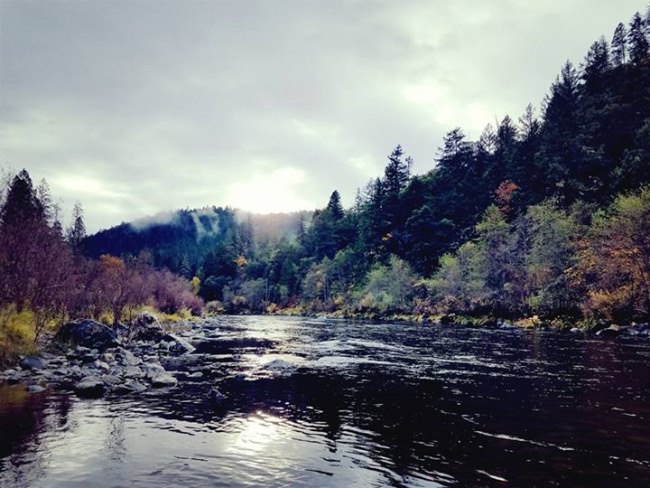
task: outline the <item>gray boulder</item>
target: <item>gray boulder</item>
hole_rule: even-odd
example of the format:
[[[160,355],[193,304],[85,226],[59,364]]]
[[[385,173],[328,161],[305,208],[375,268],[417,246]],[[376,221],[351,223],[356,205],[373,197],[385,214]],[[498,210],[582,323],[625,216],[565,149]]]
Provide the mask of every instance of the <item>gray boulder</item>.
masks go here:
[[[130,329],[130,336],[133,341],[150,341],[159,342],[164,337],[165,333],[160,323],[156,317],[147,312],[142,312],[134,321]]]
[[[117,334],[111,328],[92,320],[83,320],[70,322],[61,327],[55,337],[56,340],[60,342],[103,351],[110,347],[114,347],[120,344]]]
[[[45,364],[41,358],[37,356],[27,356],[21,360],[19,364],[23,369],[30,370],[40,370],[44,368]]]

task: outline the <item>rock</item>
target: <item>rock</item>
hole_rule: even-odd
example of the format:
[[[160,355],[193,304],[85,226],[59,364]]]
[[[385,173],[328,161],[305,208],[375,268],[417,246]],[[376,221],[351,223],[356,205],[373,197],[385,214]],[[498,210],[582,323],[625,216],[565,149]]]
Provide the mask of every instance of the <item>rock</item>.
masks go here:
[[[101,370],[106,371],[110,370],[110,365],[102,361],[97,360],[94,364],[96,368]]]
[[[103,383],[110,386],[119,385],[123,383],[122,379],[117,376],[108,374],[105,374],[101,376],[101,381],[102,379]]]
[[[290,372],[296,369],[296,366],[293,364],[281,359],[276,359],[271,361],[264,366],[264,369],[272,372],[279,373],[285,373]]]
[[[154,387],[164,387],[175,386],[177,383],[177,379],[171,375],[167,373],[162,373],[155,376],[151,379],[151,382]]]
[[[159,342],[165,334],[163,329],[157,318],[148,312],[144,312],[138,316],[133,323],[130,330],[130,336],[133,341],[150,341]]]
[[[624,329],[624,328],[615,324],[613,324],[608,327],[597,332],[596,333],[597,336],[606,337],[615,337],[619,335]]]
[[[45,364],[41,358],[37,356],[27,356],[21,360],[19,364],[23,369],[28,370],[40,370],[44,368]]]
[[[59,342],[71,344],[103,351],[110,347],[118,346],[120,342],[115,331],[104,325],[92,320],[83,320],[70,322],[61,327],[55,338]]]
[[[128,366],[136,366],[141,364],[142,360],[134,355],[131,351],[127,350],[128,349],[119,348],[115,354],[121,364]]]
[[[116,362],[115,361],[115,357],[113,353],[109,353],[105,352],[101,357],[100,359],[105,362],[108,363]]]
[[[166,371],[163,366],[157,363],[148,363],[144,365],[145,374],[148,379],[153,379],[154,377],[165,373]]]
[[[125,370],[124,375],[126,378],[143,378],[145,377],[145,373],[139,367],[135,366],[127,366]]]
[[[168,349],[172,352],[176,354],[181,354],[194,352],[196,348],[188,342],[180,337],[174,334],[169,333],[164,335],[163,340],[170,344],[169,345]]]
[[[94,376],[86,376],[79,381],[75,386],[75,391],[79,396],[86,397],[97,397],[102,396],[105,390],[105,385],[101,378]]]
[[[119,393],[140,393],[146,391],[147,387],[142,383],[138,381],[128,381],[116,386],[114,390]]]
[[[26,387],[26,391],[33,394],[36,393],[40,393],[44,391],[45,389],[44,387],[40,385],[34,384],[35,385],[30,385]]]

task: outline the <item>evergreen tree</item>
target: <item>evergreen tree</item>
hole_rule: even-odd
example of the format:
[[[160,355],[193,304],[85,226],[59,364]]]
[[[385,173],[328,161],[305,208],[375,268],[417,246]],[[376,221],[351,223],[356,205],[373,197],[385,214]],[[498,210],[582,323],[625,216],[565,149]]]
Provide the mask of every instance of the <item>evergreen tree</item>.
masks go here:
[[[646,36],[646,29],[643,20],[638,12],[632,18],[629,28],[629,31],[627,36],[629,44],[630,59],[632,63],[637,64],[642,63],[648,56],[650,48],[649,42]]]
[[[68,228],[66,237],[69,244],[74,251],[80,251],[81,245],[83,240],[86,236],[86,230],[84,220],[84,214],[82,206],[80,202],[76,202],[73,208],[72,219],[72,225]]]
[[[601,37],[598,41],[594,42],[590,48],[585,58],[583,65],[583,73],[582,77],[584,81],[588,82],[599,78],[610,69],[610,58],[608,45],[604,37]]]
[[[335,189],[330,196],[328,204],[326,208],[330,213],[332,217],[335,221],[341,220],[343,218],[344,214],[339,192]]]
[[[626,31],[625,27],[623,23],[619,23],[616,28],[612,40],[611,45],[612,61],[615,66],[620,66],[626,63],[626,59],[627,50],[626,37]]]

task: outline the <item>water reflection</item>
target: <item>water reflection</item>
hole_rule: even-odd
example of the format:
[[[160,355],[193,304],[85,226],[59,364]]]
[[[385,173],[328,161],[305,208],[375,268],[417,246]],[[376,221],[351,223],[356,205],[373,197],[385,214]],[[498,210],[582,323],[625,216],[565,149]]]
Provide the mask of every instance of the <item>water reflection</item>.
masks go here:
[[[511,484],[519,486],[555,484],[601,486],[650,483],[649,370],[650,344],[624,340],[606,341],[544,331],[490,330],[404,325],[377,325],[290,319],[239,317],[216,320],[192,360],[172,365],[181,372],[202,371],[202,379],[182,381],[178,389],[151,393],[140,397],[82,401],[66,393],[27,395],[21,387],[0,388],[0,486],[149,486],[204,485],[427,486]],[[216,384],[228,399],[215,403],[208,393]]]

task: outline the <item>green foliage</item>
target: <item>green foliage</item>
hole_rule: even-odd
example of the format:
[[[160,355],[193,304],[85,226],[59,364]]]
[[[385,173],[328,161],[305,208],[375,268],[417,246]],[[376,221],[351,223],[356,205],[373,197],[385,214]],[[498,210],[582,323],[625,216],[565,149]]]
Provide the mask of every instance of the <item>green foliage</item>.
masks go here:
[[[410,300],[414,292],[413,287],[417,278],[407,263],[392,255],[388,265],[377,265],[368,272],[357,306],[358,309],[376,311],[383,313],[405,312],[409,310]]]

